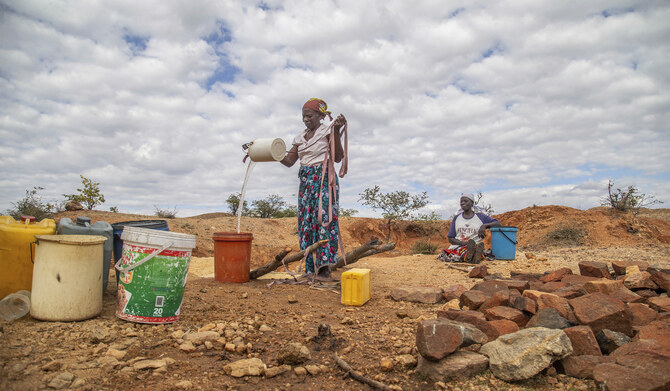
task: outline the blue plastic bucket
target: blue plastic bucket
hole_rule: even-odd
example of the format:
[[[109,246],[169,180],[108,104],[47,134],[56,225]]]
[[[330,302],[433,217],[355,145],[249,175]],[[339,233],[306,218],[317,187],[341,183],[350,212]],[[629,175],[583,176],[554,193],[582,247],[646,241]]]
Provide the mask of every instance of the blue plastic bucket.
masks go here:
[[[490,227],[491,237],[491,247],[494,257],[501,260],[515,260],[517,239],[517,227]]]
[[[132,221],[120,222],[112,224],[114,248],[113,247],[114,261],[115,265],[122,256],[123,246],[123,241],[121,237],[124,227],[132,227],[169,231],[169,227],[167,221],[163,220],[140,220],[138,221]],[[119,277],[119,272],[117,269],[116,274],[116,280],[118,285]]]

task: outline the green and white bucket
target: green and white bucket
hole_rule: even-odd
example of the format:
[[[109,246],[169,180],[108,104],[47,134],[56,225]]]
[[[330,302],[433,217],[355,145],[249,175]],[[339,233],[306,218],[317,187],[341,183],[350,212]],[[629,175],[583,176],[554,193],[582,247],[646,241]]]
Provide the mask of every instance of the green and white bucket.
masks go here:
[[[117,303],[116,316],[122,319],[139,323],[162,324],[174,322],[179,319],[192,249],[196,247],[196,240],[194,235],[178,233],[129,226],[124,228],[121,237],[123,241],[122,256],[114,267],[120,272],[117,290]]]

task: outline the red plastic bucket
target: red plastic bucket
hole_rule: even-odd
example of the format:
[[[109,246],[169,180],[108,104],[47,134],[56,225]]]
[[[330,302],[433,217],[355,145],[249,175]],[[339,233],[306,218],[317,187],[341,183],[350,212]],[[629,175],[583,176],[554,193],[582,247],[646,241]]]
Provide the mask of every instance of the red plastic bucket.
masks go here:
[[[220,232],[213,233],[214,247],[214,277],[216,281],[225,282],[243,283],[249,281],[250,266],[251,244],[254,236],[250,233]]]

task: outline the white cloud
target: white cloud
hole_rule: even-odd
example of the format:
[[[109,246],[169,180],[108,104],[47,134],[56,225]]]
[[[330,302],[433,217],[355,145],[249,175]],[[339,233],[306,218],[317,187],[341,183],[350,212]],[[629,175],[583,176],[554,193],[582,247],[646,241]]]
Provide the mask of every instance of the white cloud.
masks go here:
[[[376,215],[359,204],[358,193],[378,183],[385,190],[428,191],[432,206],[448,218],[461,192],[481,190],[497,212],[550,203],[586,208],[598,205],[609,178],[637,184],[641,191],[670,201],[667,162],[670,157],[670,110],[669,7],[665,2],[599,1],[574,4],[525,2],[389,1],[374,3],[354,1],[266,1],[261,3],[229,1],[59,2],[5,1],[0,6],[0,167],[0,209],[8,208],[34,186],[45,186],[44,196],[56,199],[80,186],[80,174],[100,182],[109,206],[118,206],[121,211],[153,212],[154,206],[179,208],[179,215],[226,210],[225,198],[240,189],[244,175],[242,144],[259,137],[282,137],[288,144],[301,128],[300,107],[308,97],[324,97],[334,112],[346,114],[350,124],[350,170],[342,183],[342,206],[361,210],[361,215]],[[287,169],[278,164],[258,163],[249,182],[248,197],[252,200],[276,193],[293,203],[297,187],[296,168]],[[216,71],[218,82],[206,88]]]

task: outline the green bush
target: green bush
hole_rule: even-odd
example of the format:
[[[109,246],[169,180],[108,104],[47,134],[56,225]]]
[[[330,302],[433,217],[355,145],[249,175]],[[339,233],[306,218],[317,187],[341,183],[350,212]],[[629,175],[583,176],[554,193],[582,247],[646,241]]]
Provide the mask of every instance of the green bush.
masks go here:
[[[77,189],[78,193],[76,194],[63,194],[67,201],[76,202],[85,205],[88,210],[92,210],[96,205],[104,204],[105,200],[104,195],[100,192],[99,183],[80,175],[84,187]]]
[[[436,244],[432,244],[428,242],[423,240],[419,240],[413,244],[411,248],[411,252],[414,254],[424,254],[428,255],[433,254],[435,253],[438,247]]]
[[[547,236],[551,241],[556,241],[566,243],[579,244],[583,244],[588,232],[587,230],[582,228],[570,226],[562,226],[548,233]]]
[[[46,218],[53,218],[54,214],[60,211],[56,204],[44,203],[42,199],[37,193],[45,188],[35,186],[32,190],[26,190],[26,197],[13,204],[14,208],[6,210],[6,214],[17,220],[20,220],[21,216],[34,216],[38,222]]]

